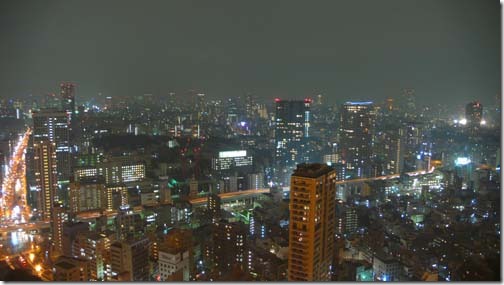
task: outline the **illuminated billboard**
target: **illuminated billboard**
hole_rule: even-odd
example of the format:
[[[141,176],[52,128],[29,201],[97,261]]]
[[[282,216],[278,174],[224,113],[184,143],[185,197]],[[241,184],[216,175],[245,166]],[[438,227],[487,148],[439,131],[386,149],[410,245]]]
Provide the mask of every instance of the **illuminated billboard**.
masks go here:
[[[471,163],[471,162],[470,158],[466,157],[458,157],[455,161],[455,163],[457,166],[461,166],[466,165],[470,163]]]
[[[234,151],[223,151],[219,152],[219,158],[228,158],[239,157],[243,157],[247,155],[247,151],[245,150],[238,150]]]

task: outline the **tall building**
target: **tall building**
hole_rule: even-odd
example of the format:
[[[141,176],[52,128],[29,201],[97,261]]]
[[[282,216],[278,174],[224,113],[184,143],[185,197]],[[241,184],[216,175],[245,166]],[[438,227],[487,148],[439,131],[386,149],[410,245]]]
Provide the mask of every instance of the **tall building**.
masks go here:
[[[335,170],[325,164],[300,164],[291,177],[289,239],[288,268],[288,281],[331,281],[331,272],[334,248],[335,224],[335,216],[336,174]]]
[[[213,194],[213,193],[208,195],[207,202],[207,209],[210,219],[211,217],[212,222],[218,221],[220,219],[221,215],[221,199],[217,194]]]
[[[56,147],[54,143],[46,139],[44,140],[38,140],[34,141],[34,165],[37,193],[37,209],[42,215],[43,219],[47,221],[51,220],[51,209],[53,204],[57,198],[57,172]]]
[[[71,174],[70,138],[69,118],[66,112],[52,109],[46,109],[33,113],[33,122],[34,126],[33,131],[34,142],[43,139],[47,139],[56,145],[58,181],[69,181]]]
[[[60,85],[60,92],[62,108],[69,116],[72,119],[76,113],[75,104],[75,89],[76,85],[74,83],[68,82],[62,82]]]
[[[68,214],[66,208],[59,202],[54,202],[52,210],[51,229],[52,235],[52,239],[54,250],[55,255],[63,255],[63,227],[64,223],[68,221]]]
[[[467,124],[471,127],[479,127],[481,124],[483,117],[483,108],[482,104],[478,101],[474,101],[472,102],[471,102],[466,105],[465,114],[467,122]]]
[[[310,111],[311,99],[299,100],[283,100],[275,99],[276,104],[275,127],[275,176],[278,183],[282,185],[287,185],[289,180],[290,175],[297,164],[303,162],[302,154],[306,141],[309,136],[310,120]]]
[[[237,267],[243,270],[245,270],[247,266],[247,256],[246,243],[247,229],[243,223],[239,222],[234,222],[230,223],[223,220],[212,224],[212,232],[213,246],[209,251],[216,269],[223,273],[230,271],[233,267]]]
[[[373,102],[346,102],[342,107],[340,118],[340,155],[342,162],[345,166],[347,176],[360,177],[370,177],[372,172],[373,139],[374,117]]]

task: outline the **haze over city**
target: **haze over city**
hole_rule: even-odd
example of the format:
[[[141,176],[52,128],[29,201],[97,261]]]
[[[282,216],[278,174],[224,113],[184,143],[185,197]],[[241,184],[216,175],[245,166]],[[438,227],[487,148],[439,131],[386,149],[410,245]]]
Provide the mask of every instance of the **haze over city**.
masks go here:
[[[502,118],[500,6],[497,1],[435,0],[233,1],[227,0],[125,1],[35,1],[1,1],[0,6],[0,220],[0,281],[258,281],[404,281],[501,281],[501,122]]]
[[[37,96],[57,91],[54,87],[62,80],[76,82],[79,87],[79,100],[102,96],[122,97],[148,93],[163,97],[170,92],[181,94],[191,89],[201,91],[213,98],[226,98],[251,94],[265,99],[273,97],[299,98],[323,93],[331,104],[354,99],[383,101],[387,97],[399,95],[402,88],[416,88],[419,105],[434,102],[460,107],[467,101],[478,99],[486,105],[495,103],[494,97],[500,93],[500,7],[498,1],[402,1],[398,0],[320,1],[309,3],[302,1],[264,1],[242,2],[222,0],[208,3],[199,1],[149,1],[142,3],[127,1],[1,1],[0,10],[2,45],[0,49],[0,95],[5,96],[24,97],[30,94]]]

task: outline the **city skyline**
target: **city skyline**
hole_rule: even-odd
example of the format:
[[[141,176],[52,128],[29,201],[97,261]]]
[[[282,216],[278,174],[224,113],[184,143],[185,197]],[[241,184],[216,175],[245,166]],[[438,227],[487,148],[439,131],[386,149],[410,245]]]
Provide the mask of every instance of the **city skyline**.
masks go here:
[[[308,5],[301,2],[256,2],[250,4],[221,1],[225,9],[202,2],[148,2],[139,9],[137,2],[109,2],[53,1],[49,4],[33,2],[3,2],[1,12],[3,22],[0,34],[8,44],[2,47],[0,60],[6,63],[0,70],[0,94],[4,97],[25,97],[31,94],[36,97],[58,91],[54,87],[61,81],[75,82],[80,101],[101,95],[114,97],[135,96],[147,93],[164,96],[171,92],[183,94],[192,89],[201,91],[210,97],[221,99],[252,94],[262,99],[278,97],[296,99],[323,94],[328,103],[341,103],[350,99],[382,101],[389,97],[399,97],[402,88],[415,88],[419,106],[435,100],[441,104],[463,106],[467,101],[480,100],[484,106],[494,105],[500,90],[500,64],[499,3],[495,1],[423,1],[419,3],[408,1],[346,1],[318,2]]]
[[[500,79],[500,7],[496,1],[370,0],[269,1],[239,2],[230,0],[200,1],[67,0],[39,1],[0,2],[0,63],[0,162],[0,280],[77,281],[336,281],[497,281],[502,279],[501,254],[501,131],[502,111]]]

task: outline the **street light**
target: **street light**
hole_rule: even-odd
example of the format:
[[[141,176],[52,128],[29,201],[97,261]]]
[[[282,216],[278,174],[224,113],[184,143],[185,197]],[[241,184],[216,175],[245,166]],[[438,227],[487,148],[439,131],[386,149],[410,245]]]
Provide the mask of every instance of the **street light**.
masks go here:
[[[40,264],[37,264],[35,267],[36,272],[39,273],[41,272],[42,268]]]

